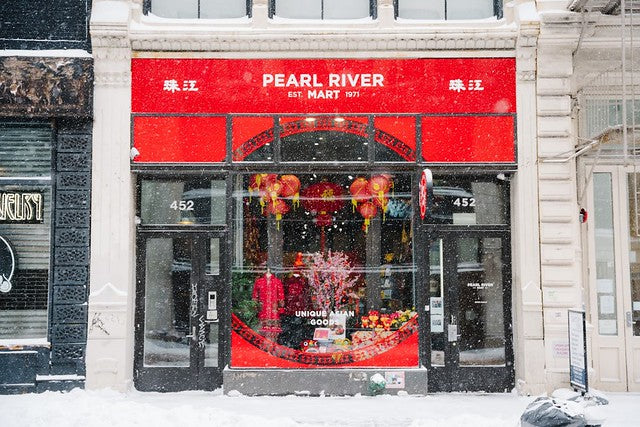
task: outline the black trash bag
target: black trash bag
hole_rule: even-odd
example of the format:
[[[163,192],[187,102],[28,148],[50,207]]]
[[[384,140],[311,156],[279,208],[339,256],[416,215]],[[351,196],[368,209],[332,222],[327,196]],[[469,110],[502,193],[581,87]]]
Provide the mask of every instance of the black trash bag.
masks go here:
[[[522,427],[584,427],[587,425],[579,404],[572,402],[561,402],[548,397],[540,397],[528,405],[520,419]]]

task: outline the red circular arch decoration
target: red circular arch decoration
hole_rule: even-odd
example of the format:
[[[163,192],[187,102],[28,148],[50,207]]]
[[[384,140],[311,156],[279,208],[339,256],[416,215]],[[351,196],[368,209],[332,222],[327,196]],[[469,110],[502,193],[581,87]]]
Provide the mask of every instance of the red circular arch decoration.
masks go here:
[[[351,120],[345,119],[344,121],[336,122],[333,117],[318,117],[312,124],[303,119],[295,121],[284,123],[280,132],[280,138],[302,133],[322,131],[327,131],[347,133],[367,138],[367,124]],[[416,155],[415,150],[408,146],[404,142],[390,134],[379,129],[374,129],[374,141],[390,149],[407,161],[412,162],[416,160]],[[251,138],[244,143],[233,152],[233,161],[242,161],[249,155],[268,143],[272,143],[275,139],[275,129],[271,128],[260,133]]]

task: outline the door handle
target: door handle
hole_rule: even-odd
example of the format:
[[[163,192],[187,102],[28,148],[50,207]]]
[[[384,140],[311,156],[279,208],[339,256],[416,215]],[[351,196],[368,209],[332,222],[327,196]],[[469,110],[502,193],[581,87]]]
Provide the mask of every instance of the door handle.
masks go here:
[[[196,333],[196,326],[192,326],[191,334],[185,335],[185,338],[191,338],[192,340],[195,339]]]
[[[625,314],[627,326],[630,327],[634,326],[633,325],[633,320],[632,313],[631,311],[627,311]]]

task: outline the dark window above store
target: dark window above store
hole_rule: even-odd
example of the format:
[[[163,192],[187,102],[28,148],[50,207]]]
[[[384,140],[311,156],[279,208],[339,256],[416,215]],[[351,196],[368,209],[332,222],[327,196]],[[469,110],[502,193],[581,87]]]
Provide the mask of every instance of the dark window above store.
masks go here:
[[[222,19],[239,18],[249,16],[251,12],[251,0],[183,0],[179,1],[171,0],[144,0],[144,11],[147,15],[150,13],[159,17],[177,19]]]
[[[372,17],[376,17],[376,0],[270,0],[270,6],[269,11],[270,17],[275,17],[294,19],[319,19],[323,20],[346,19],[356,19]]]
[[[414,20],[461,20],[484,19],[495,17],[502,18],[502,0],[432,0],[428,1],[422,0],[394,0],[396,18]]]
[[[90,0],[51,0],[47,1],[27,0],[1,0],[0,5],[0,49],[89,49],[88,27],[90,12]]]

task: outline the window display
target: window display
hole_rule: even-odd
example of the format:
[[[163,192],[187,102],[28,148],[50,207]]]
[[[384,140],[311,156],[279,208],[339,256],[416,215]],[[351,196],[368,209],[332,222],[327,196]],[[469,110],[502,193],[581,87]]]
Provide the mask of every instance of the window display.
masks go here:
[[[370,174],[261,174],[238,175],[236,182],[234,208],[235,227],[233,285],[232,367],[277,367],[418,366],[417,316],[414,308],[415,298],[411,208],[411,176],[407,174],[378,173]]]

